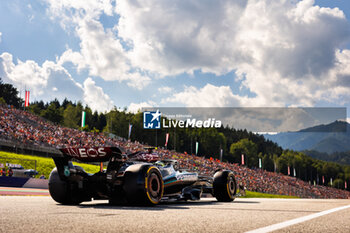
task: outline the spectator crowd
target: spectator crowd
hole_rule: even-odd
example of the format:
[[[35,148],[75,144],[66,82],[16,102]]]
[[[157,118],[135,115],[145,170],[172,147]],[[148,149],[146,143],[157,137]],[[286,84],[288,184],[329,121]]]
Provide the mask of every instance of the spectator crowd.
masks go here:
[[[72,147],[88,147],[111,146],[119,147],[128,153],[132,153],[143,149],[145,145],[138,142],[133,142],[119,138],[112,138],[103,133],[92,133],[64,127],[52,123],[40,117],[25,111],[0,106],[0,138],[17,142],[24,144],[59,148]],[[284,195],[289,195],[307,198],[350,198],[350,192],[325,186],[312,184],[293,177],[274,172],[270,172],[260,169],[250,169],[244,166],[220,161],[212,158],[208,159],[185,153],[181,153],[167,150],[162,148],[156,148],[161,158],[177,159],[181,169],[197,171],[201,174],[206,175],[213,175],[217,169],[228,169],[234,172],[238,183],[242,183],[248,190],[266,193]]]

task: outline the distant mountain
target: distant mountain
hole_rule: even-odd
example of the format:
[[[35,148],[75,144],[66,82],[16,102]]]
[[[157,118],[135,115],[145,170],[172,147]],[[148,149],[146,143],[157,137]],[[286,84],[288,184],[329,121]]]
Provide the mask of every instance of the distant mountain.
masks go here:
[[[315,126],[300,130],[300,131],[297,132],[342,132],[342,133],[346,132],[346,130],[349,124],[347,122],[343,121],[336,121],[326,125],[323,124]]]
[[[336,121],[327,125],[321,125],[304,129],[297,132],[292,132],[280,133],[273,135],[264,135],[265,138],[275,142],[285,149],[290,149],[298,151],[311,150],[328,153],[350,151],[350,125],[346,122],[340,121]],[[342,132],[344,128],[346,128],[346,132]]]
[[[337,152],[330,154],[322,152],[315,151],[311,151],[307,150],[302,152],[313,158],[322,160],[336,162],[340,164],[346,164],[350,165],[350,151],[342,152]]]

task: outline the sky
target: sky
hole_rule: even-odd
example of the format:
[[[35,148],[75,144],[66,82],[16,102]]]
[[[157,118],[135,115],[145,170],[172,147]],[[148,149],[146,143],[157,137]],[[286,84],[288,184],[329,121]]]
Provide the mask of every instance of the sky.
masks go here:
[[[1,0],[0,5],[0,76],[4,82],[11,83],[20,90],[23,98],[25,88],[31,92],[31,101],[40,100],[49,101],[56,98],[61,101],[65,98],[75,101],[79,101],[100,112],[108,111],[114,107],[135,111],[142,107],[350,107],[350,2],[343,0],[200,0],[185,1],[181,0],[122,0],[118,1],[108,0]]]

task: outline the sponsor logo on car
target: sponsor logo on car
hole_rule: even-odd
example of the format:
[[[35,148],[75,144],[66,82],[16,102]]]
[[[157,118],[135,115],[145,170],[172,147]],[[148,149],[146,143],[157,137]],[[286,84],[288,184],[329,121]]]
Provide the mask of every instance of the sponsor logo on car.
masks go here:
[[[181,173],[176,175],[176,179],[179,181],[197,181],[198,177],[198,174],[196,173]]]
[[[68,148],[64,149],[64,152],[69,155],[73,157],[80,158],[90,158],[105,157],[107,154],[105,150],[106,149],[102,147],[100,148]]]

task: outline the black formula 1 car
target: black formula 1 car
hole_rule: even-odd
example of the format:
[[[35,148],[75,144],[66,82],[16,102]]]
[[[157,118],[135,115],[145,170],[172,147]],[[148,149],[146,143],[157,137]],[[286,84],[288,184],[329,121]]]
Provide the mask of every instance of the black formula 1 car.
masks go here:
[[[202,176],[194,172],[180,171],[176,160],[167,159],[161,160],[157,153],[153,153],[151,148],[131,154],[126,154],[116,147],[91,147],[89,148],[69,148],[61,149],[62,155],[53,157],[56,166],[51,173],[49,179],[49,191],[52,198],[58,203],[71,205],[78,204],[82,202],[100,199],[108,199],[110,204],[155,205],[162,201],[181,200],[199,200],[203,193],[211,193],[219,202],[230,202],[234,200],[237,189],[237,185],[233,172],[228,170],[223,170],[217,171],[213,177]],[[89,174],[80,167],[73,165],[71,161],[73,158],[83,162],[108,162],[107,169],[98,172],[94,174]]]

